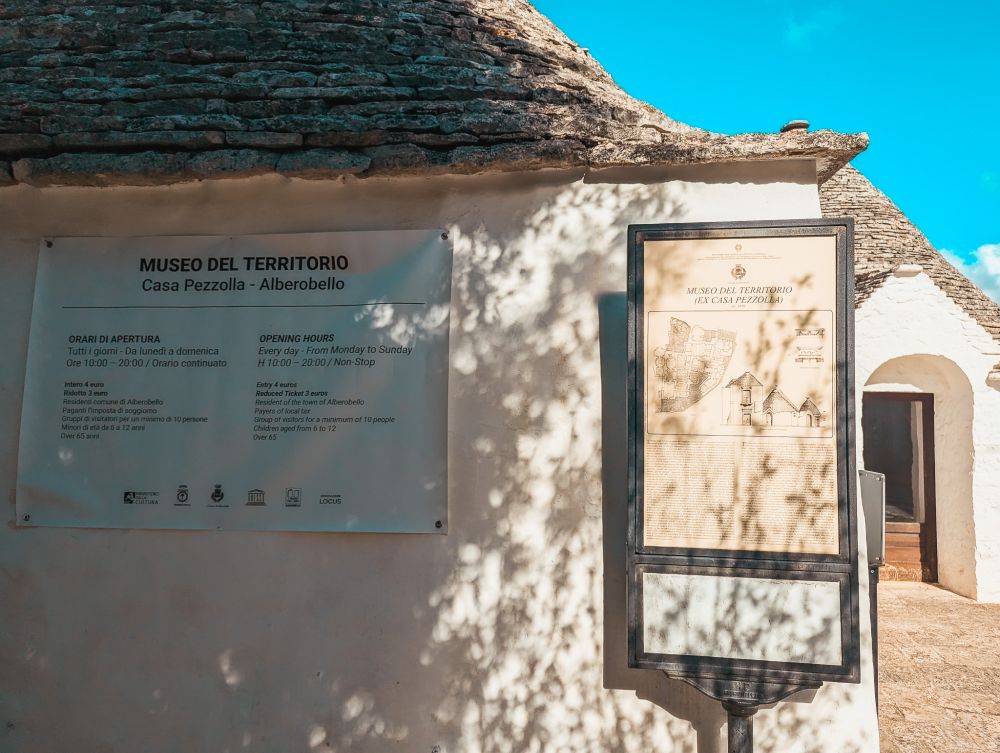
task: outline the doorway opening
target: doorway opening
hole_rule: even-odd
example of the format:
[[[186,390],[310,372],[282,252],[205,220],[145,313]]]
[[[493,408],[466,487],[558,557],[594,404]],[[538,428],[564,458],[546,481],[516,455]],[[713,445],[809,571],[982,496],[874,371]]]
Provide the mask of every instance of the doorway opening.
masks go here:
[[[937,582],[936,509],[934,451],[934,395],[922,393],[864,392],[862,405],[863,457],[865,469],[885,474],[886,530],[886,571],[884,576],[888,579]]]

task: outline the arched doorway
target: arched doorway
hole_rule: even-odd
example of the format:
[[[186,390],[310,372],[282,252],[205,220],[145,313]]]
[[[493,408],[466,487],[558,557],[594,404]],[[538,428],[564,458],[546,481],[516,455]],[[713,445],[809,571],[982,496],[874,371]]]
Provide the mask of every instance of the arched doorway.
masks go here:
[[[951,360],[941,356],[915,354],[891,359],[878,367],[865,382],[861,406],[860,461],[866,469],[886,473],[887,503],[887,561],[884,577],[935,580],[953,591],[975,598],[975,536],[972,512],[972,430],[973,412],[972,387],[965,373]]]

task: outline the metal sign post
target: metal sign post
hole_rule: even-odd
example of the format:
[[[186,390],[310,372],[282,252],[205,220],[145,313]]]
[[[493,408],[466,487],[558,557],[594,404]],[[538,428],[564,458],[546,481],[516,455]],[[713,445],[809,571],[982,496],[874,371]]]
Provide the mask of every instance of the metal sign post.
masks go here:
[[[721,702],[728,713],[730,753],[752,752],[752,718],[757,709],[828,681],[859,682],[858,584],[854,470],[852,221],[848,218],[795,221],[635,225],[629,227],[629,478],[628,587],[629,666],[661,670]]]
[[[821,683],[786,684],[776,683],[751,683],[753,682],[702,678],[680,678],[710,697],[720,701],[727,713],[728,753],[753,753],[753,716],[761,706],[778,702],[802,690],[819,688]],[[752,695],[756,700],[752,701],[744,700]]]

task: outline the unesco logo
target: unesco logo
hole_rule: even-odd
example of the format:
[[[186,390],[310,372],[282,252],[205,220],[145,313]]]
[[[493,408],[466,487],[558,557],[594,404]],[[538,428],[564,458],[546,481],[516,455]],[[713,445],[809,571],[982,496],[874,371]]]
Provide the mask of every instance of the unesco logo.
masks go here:
[[[746,275],[746,270],[741,264],[737,264],[731,269],[731,274],[734,280],[742,280]]]

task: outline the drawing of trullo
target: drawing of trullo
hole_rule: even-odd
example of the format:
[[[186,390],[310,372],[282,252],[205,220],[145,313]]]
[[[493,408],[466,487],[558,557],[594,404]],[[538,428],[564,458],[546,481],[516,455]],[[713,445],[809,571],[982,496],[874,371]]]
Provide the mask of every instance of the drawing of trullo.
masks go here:
[[[818,427],[823,426],[826,415],[808,395],[798,408],[776,385],[767,390],[754,375],[747,371],[726,385],[723,424],[737,426],[778,427]]]
[[[798,425],[798,410],[776,385],[764,399],[763,407],[764,423],[768,426],[793,426]]]
[[[803,402],[799,410],[799,420],[798,422],[800,426],[815,427],[823,426],[826,416],[814,402],[811,397],[807,397]]]
[[[763,409],[764,391],[762,383],[747,370],[739,377],[732,380],[726,385],[727,399],[725,403],[725,412],[724,423],[731,425],[758,426],[763,424]]]

